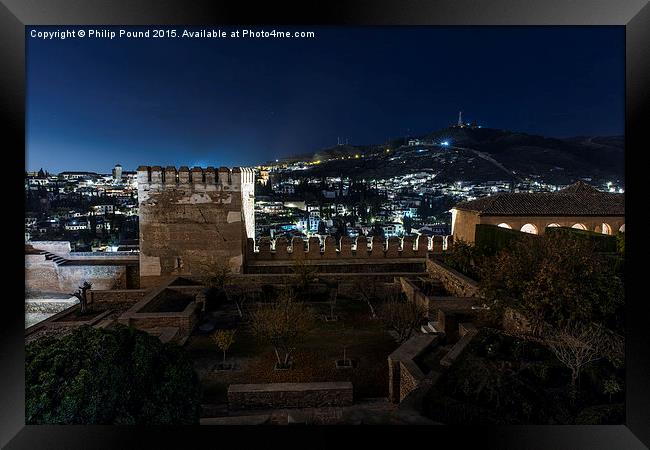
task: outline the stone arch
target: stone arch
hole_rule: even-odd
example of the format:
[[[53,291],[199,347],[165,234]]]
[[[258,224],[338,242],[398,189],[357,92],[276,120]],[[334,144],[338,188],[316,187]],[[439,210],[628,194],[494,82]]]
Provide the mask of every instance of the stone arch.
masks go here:
[[[612,235],[612,227],[608,224],[604,222],[597,228],[600,228],[600,230],[597,229],[597,231],[599,231],[603,234],[608,235]]]
[[[620,228],[619,227],[619,232],[620,232],[624,233],[625,231],[625,224],[622,224]]]
[[[581,223],[576,223],[570,227],[572,228],[582,230],[588,230],[587,226],[585,224]]]
[[[508,229],[512,229],[512,228],[508,223],[502,222],[504,223],[499,223],[497,226],[499,227]]]
[[[531,223],[526,223],[521,227],[520,231],[525,233],[534,234],[538,234],[538,227]]]

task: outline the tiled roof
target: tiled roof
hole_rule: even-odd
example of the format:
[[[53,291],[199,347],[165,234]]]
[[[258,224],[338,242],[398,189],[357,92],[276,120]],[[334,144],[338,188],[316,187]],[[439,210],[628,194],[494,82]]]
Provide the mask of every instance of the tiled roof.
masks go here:
[[[601,192],[590,186],[579,182],[560,191],[552,193],[501,193],[457,204],[455,208],[461,210],[478,212],[483,215],[532,216],[613,216],[624,215],[624,194]]]

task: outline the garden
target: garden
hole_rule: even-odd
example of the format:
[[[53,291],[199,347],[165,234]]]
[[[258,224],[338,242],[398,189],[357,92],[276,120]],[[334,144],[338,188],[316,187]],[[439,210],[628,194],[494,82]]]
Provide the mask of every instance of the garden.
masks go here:
[[[575,386],[572,382],[571,372],[544,342],[507,334],[498,330],[485,328],[480,331],[463,354],[427,395],[424,414],[433,420],[448,424],[491,425],[520,424],[624,424],[624,394],[623,390],[624,370],[614,358],[605,356],[585,365]]]
[[[458,360],[427,395],[426,414],[434,420],[449,424],[624,424],[625,377],[624,360],[624,275],[623,271],[624,237],[600,236],[563,229],[532,237],[520,233],[488,227],[481,241],[474,245],[462,242],[454,243],[454,252],[446,257],[446,263],[479,281],[479,293],[484,305],[478,321],[487,327],[480,330]]]
[[[227,401],[227,389],[230,384],[252,383],[352,381],[355,398],[387,397],[388,393],[388,357],[419,325],[423,317],[422,311],[405,300],[398,285],[369,286],[362,281],[346,292],[341,292],[337,283],[323,281],[306,265],[298,262],[286,285],[242,286],[232,282],[226,270],[217,267],[210,270],[211,275],[204,280],[206,305],[201,322],[185,345],[203,385],[203,405],[224,405]]]
[[[388,371],[387,358],[400,344],[386,330],[384,323],[377,318],[373,319],[366,302],[358,299],[339,296],[334,307],[328,302],[311,302],[300,305],[308,310],[309,324],[304,333],[288,350],[289,358],[285,359],[287,351],[273,346],[273,339],[261,339],[250,320],[242,320],[234,304],[225,304],[217,314],[220,329],[232,330],[232,340],[225,353],[219,345],[219,331],[204,334],[199,330],[190,336],[185,346],[203,385],[203,404],[221,404],[226,402],[227,389],[230,384],[247,383],[347,381],[353,382],[355,398],[384,397],[388,396]],[[253,317],[255,307],[249,308]]]

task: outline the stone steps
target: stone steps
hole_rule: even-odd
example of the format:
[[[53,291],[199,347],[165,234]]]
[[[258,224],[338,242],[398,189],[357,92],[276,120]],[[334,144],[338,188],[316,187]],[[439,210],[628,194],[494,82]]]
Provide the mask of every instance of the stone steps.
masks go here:
[[[62,265],[68,261],[64,258],[47,251],[42,250],[39,254],[44,255],[46,260],[50,260],[54,262],[58,265]]]
[[[421,326],[421,331],[426,334],[435,334],[443,332],[440,330],[439,323],[436,321],[430,321],[425,325]]]

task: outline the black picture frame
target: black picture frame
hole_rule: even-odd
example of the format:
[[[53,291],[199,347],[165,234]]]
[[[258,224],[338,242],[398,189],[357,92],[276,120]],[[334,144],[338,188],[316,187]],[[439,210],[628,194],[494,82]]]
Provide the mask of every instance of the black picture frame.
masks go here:
[[[2,314],[5,324],[0,329],[0,389],[0,445],[10,448],[139,448],[157,445],[187,448],[191,438],[204,440],[209,446],[234,445],[244,449],[253,446],[331,446],[338,442],[351,443],[359,437],[364,442],[355,445],[410,446],[470,445],[491,448],[561,449],[598,448],[646,448],[650,443],[650,350],[650,329],[646,312],[643,275],[633,276],[635,266],[643,268],[641,204],[634,205],[633,198],[643,198],[642,154],[650,151],[649,131],[645,129],[642,117],[648,117],[650,95],[650,7],[647,0],[493,0],[480,2],[475,0],[409,1],[303,2],[297,5],[275,3],[231,2],[150,0],[3,0],[0,4],[0,107],[4,132],[6,174],[10,188],[6,198],[23,199],[23,191],[25,124],[25,25],[90,25],[201,24],[248,25],[276,24],[315,25],[495,25],[510,26],[533,25],[624,26],[626,35],[626,132],[625,159],[627,252],[626,257],[626,369],[626,424],[618,426],[408,427],[327,427],[323,428],[295,427],[267,428],[223,427],[184,427],[145,429],[125,427],[24,426],[24,306],[20,298],[20,266],[14,263],[23,255],[23,228],[17,218],[8,218],[4,240],[14,246],[5,246],[5,283],[19,292],[4,295]]]

